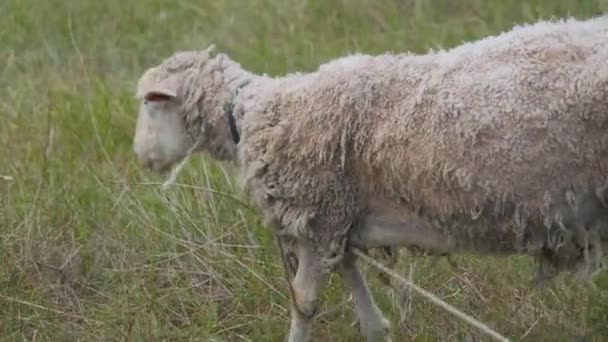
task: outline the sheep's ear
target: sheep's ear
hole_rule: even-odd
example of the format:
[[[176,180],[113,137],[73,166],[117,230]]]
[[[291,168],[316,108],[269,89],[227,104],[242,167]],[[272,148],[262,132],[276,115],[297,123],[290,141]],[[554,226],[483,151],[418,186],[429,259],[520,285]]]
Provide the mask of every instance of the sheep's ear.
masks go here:
[[[170,75],[162,80],[158,80],[159,77],[154,77],[155,67],[145,72],[138,82],[136,98],[151,102],[161,102],[168,101],[177,97],[178,91],[180,84],[180,79],[175,75]]]
[[[155,90],[150,90],[145,93],[143,97],[146,101],[153,102],[159,102],[168,101],[175,98],[176,96],[175,92],[170,91],[163,89],[157,89]]]

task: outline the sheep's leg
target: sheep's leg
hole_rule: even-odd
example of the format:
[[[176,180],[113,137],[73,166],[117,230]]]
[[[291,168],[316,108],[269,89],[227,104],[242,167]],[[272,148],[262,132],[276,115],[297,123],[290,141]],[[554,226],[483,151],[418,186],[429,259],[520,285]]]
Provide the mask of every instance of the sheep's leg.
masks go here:
[[[384,318],[381,312],[374,302],[374,301],[366,282],[357,265],[355,256],[351,255],[346,255],[339,270],[342,277],[347,284],[351,289],[356,311],[361,327],[362,332],[366,337],[368,342],[377,341],[391,341],[388,332],[390,326],[389,322]]]
[[[388,268],[393,269],[396,264],[397,264],[399,251],[397,247],[383,247],[382,249],[387,258],[386,262]],[[394,288],[390,279],[390,277],[383,272],[378,272],[377,275],[379,279],[384,285],[389,287]]]
[[[294,297],[291,310],[291,322],[288,342],[305,342],[310,340],[311,330],[311,325],[316,309],[319,292],[325,278],[326,272],[323,267],[321,256],[315,253],[311,245],[300,242],[296,243],[296,253],[298,261],[298,266],[296,274],[291,284]]]
[[[294,308],[292,303],[291,314],[291,321],[288,340],[290,342],[305,342],[310,341],[311,327],[311,318],[305,317],[301,314]]]

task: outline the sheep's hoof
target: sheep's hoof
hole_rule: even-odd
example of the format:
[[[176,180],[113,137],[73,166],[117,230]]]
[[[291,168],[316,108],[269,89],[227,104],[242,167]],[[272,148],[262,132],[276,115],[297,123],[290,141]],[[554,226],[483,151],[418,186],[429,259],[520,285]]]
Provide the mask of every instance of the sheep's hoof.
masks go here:
[[[392,340],[390,336],[383,330],[379,330],[379,331],[368,334],[367,338],[367,342],[392,342]]]
[[[373,328],[368,328],[366,332],[366,342],[392,342],[390,335],[390,323],[387,319],[383,318],[377,326]]]

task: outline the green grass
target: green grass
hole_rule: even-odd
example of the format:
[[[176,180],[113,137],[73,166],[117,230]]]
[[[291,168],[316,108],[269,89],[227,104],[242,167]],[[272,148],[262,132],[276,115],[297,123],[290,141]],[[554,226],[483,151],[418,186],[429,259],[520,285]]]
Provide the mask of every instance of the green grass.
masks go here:
[[[288,328],[288,292],[272,234],[261,226],[260,218],[233,180],[234,170],[201,157],[195,158],[178,180],[187,185],[162,192],[155,183],[163,180],[137,167],[131,146],[136,113],[134,86],[141,72],[176,50],[200,48],[212,43],[251,70],[272,75],[315,69],[321,62],[352,52],[425,51],[430,48],[445,47],[505,30],[514,24],[570,14],[582,18],[608,11],[608,0],[554,0],[514,1],[492,0],[248,0],[171,1],[167,0],[4,0],[0,2],[0,258],[0,339],[8,341],[86,341],[109,340],[148,341],[282,341]],[[461,268],[455,272],[444,261],[433,267],[427,259],[402,258],[399,268],[404,274],[413,261],[415,282],[515,340],[543,341],[608,340],[608,275],[598,278],[595,293],[563,276],[546,292],[525,285],[534,272],[530,258],[455,258]],[[379,304],[393,321],[394,341],[478,340],[486,337],[420,297],[414,296],[412,318],[399,325],[399,308],[387,289],[380,286],[373,272],[367,272]],[[352,303],[335,275],[324,293],[320,316],[315,322],[315,341],[360,341]]]

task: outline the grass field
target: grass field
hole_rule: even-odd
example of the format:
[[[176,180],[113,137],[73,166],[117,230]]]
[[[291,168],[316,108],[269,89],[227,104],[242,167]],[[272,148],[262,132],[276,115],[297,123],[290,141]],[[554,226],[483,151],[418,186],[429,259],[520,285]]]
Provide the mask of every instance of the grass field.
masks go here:
[[[5,341],[187,341],[282,341],[288,329],[288,293],[273,236],[263,228],[247,197],[234,185],[232,169],[198,156],[177,179],[181,185],[163,193],[157,183],[164,180],[137,167],[131,145],[136,113],[134,86],[141,72],[175,50],[202,48],[212,43],[251,70],[272,75],[315,69],[323,61],[356,51],[374,53],[448,47],[510,28],[514,24],[555,16],[586,17],[608,11],[608,0],[556,0],[514,1],[492,0],[215,0],[199,1],[139,0],[1,0],[0,5],[0,340]],[[433,267],[428,259],[403,257],[398,268],[405,273],[412,262],[415,282],[515,340],[544,341],[608,341],[608,274],[597,279],[598,291],[593,292],[562,275],[546,292],[526,286],[535,269],[530,258],[477,258],[455,257],[460,269],[454,271],[443,261]],[[486,337],[415,295],[411,318],[399,324],[399,304],[369,271],[376,299],[392,320],[394,341],[480,340]],[[351,301],[335,275],[323,295],[324,301],[314,327],[316,341],[361,341]]]

